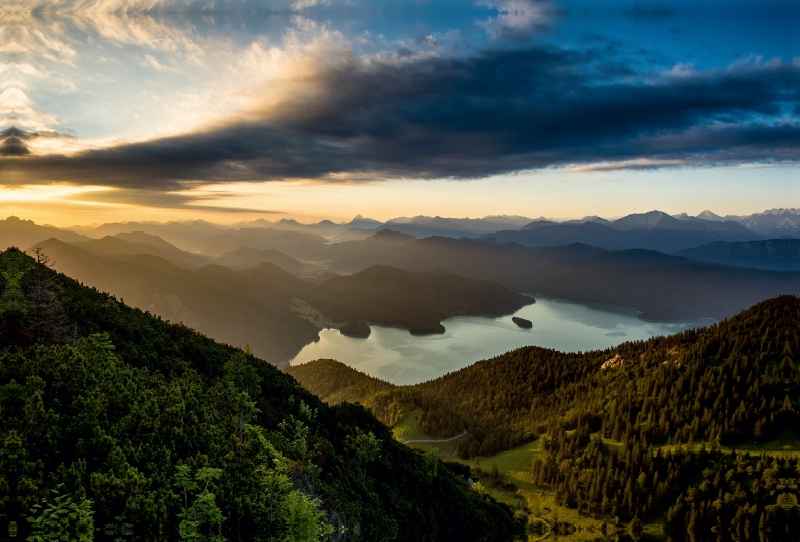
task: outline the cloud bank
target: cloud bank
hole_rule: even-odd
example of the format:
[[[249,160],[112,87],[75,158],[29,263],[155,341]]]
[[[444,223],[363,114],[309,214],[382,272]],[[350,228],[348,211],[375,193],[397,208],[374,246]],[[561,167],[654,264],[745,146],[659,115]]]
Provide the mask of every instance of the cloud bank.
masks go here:
[[[66,182],[128,189],[171,190],[229,181],[313,180],[323,182],[365,182],[399,178],[466,179],[567,165],[575,172],[753,163],[797,163],[800,159],[800,62],[749,58],[725,67],[701,70],[682,63],[666,69],[650,68],[614,43],[600,40],[578,49],[526,38],[535,29],[553,24],[556,9],[549,3],[524,0],[479,3],[497,9],[497,16],[475,22],[489,37],[478,45],[461,46],[458,32],[423,35],[405,43],[361,37],[368,46],[295,14],[277,45],[262,36],[239,47],[220,38],[205,38],[189,23],[178,28],[157,13],[166,4],[159,0],[65,2],[73,16],[66,24],[44,24],[35,13],[49,9],[33,1],[31,9],[14,11],[0,27],[18,60],[3,64],[0,93],[0,183],[11,184]],[[225,86],[191,94],[181,88],[173,92],[184,100],[170,109],[180,112],[165,129],[152,112],[149,118],[151,136],[131,140],[107,138],[97,145],[85,145],[54,116],[39,111],[29,96],[36,81],[47,81],[61,92],[76,92],[67,67],[81,60],[80,48],[96,38],[128,54],[130,65],[160,83],[197,73],[217,73]],[[170,110],[168,99],[145,87],[148,103]],[[307,10],[328,2],[286,2],[286,9]],[[221,13],[203,8],[202,19],[210,22]],[[419,44],[413,51],[403,43]]]
[[[672,165],[732,164],[755,162],[796,162],[800,157],[800,65],[793,63],[748,64],[707,72],[641,74],[616,63],[606,65],[598,54],[532,46],[525,49],[484,51],[472,57],[395,57],[367,62],[357,56],[315,74],[313,97],[290,99],[265,118],[240,120],[194,133],[66,155],[26,156],[25,142],[29,135],[14,129],[3,133],[1,170],[4,179],[22,177],[44,181],[77,181],[132,188],[166,188],[197,181],[313,179],[336,181],[407,177],[420,178],[470,178],[552,166],[599,163]]]

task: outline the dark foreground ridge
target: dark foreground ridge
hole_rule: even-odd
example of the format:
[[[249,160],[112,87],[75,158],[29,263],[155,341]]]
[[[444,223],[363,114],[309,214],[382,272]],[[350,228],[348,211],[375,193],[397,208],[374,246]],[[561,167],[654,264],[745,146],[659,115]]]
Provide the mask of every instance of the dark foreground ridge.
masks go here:
[[[448,438],[467,431],[455,451],[464,459],[489,456],[537,439],[538,454],[531,456],[529,476],[537,491],[551,492],[557,505],[578,511],[584,517],[622,518],[633,529],[632,536],[637,540],[642,522],[657,525],[670,541],[800,541],[800,490],[797,482],[800,464],[800,298],[783,295],[761,303],[721,323],[671,336],[626,343],[612,349],[582,353],[565,353],[534,347],[522,348],[415,386],[396,386],[368,377],[332,360],[321,360],[288,369],[301,383],[332,404],[346,399],[370,406],[380,419],[393,426],[412,412],[422,432],[434,438]]]
[[[56,273],[17,250],[11,248],[0,256],[0,534],[16,532],[18,539],[86,541],[90,540],[339,541],[410,541],[514,540],[521,531],[509,508],[469,488],[466,468],[419,454],[395,441],[390,431],[361,406],[349,404],[329,407],[299,386],[293,378],[244,351],[215,342],[179,324],[163,321]]]

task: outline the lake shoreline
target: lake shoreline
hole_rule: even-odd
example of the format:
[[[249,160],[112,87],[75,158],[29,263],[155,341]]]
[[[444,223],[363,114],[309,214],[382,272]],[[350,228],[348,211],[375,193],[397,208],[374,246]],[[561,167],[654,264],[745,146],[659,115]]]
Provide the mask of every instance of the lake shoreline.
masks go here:
[[[369,338],[354,338],[343,335],[336,329],[321,330],[319,340],[304,347],[289,363],[295,365],[322,358],[334,359],[377,378],[399,385],[416,384],[465,367],[483,359],[489,359],[509,351],[526,346],[537,346],[570,352],[601,350],[632,340],[642,340],[653,336],[673,334],[702,324],[695,322],[650,322],[639,319],[637,310],[626,307],[584,304],[527,293],[538,301],[519,309],[516,313],[500,317],[458,316],[444,320],[445,333],[432,335],[412,335],[406,328],[372,325]],[[532,329],[519,328],[512,320],[515,316],[532,322]]]

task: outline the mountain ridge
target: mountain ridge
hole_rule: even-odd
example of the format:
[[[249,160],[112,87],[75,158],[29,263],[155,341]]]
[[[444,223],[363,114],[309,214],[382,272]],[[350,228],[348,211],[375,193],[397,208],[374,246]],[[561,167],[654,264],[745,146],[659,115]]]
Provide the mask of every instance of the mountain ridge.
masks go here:
[[[467,468],[421,455],[394,440],[389,430],[358,405],[325,406],[288,376],[244,350],[219,344],[183,325],[165,322],[55,272],[15,249],[0,253],[0,374],[3,414],[0,423],[0,476],[6,489],[0,504],[3,525],[14,537],[82,541],[131,537],[135,540],[185,541],[187,532],[229,542],[345,540],[342,534],[356,532],[361,539],[385,542],[423,540],[442,542],[510,542],[525,533],[511,509],[470,488]]]
[[[716,242],[710,244],[683,250],[674,254],[700,261],[726,265],[785,271],[793,271],[800,270],[800,239],[773,239],[771,240],[732,243]]]

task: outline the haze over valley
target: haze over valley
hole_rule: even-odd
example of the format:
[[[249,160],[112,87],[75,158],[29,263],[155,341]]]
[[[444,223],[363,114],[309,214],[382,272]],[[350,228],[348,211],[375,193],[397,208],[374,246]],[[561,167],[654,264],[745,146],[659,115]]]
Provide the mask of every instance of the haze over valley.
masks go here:
[[[444,333],[449,317],[470,315],[495,316],[510,315],[540,295],[581,303],[602,303],[635,309],[641,319],[682,324],[723,319],[759,301],[781,294],[800,292],[800,239],[800,211],[778,209],[741,217],[719,217],[707,211],[702,217],[672,216],[657,211],[627,216],[612,221],[594,217],[560,222],[520,217],[461,219],[419,217],[378,222],[358,216],[350,222],[302,224],[292,220],[248,222],[224,226],[203,221],[112,223],[64,230],[13,217],[0,221],[0,237],[3,245],[24,247],[29,253],[37,246],[53,260],[55,269],[166,320],[183,323],[221,341],[240,346],[249,343],[256,355],[283,367],[307,345],[318,340],[320,330],[364,323],[360,332],[369,336],[369,325],[398,326],[415,334]]]

